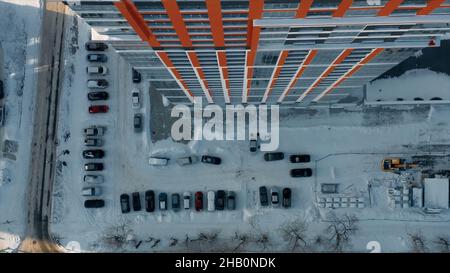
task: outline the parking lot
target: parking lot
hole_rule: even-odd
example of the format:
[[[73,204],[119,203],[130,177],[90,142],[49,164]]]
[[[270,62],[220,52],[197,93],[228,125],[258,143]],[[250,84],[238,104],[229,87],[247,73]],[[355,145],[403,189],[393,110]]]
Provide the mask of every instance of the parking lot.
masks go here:
[[[132,82],[131,67],[112,50],[104,51],[109,60],[103,65],[109,69],[105,76],[89,76],[85,71],[89,63],[86,59],[87,51],[82,47],[89,37],[79,37],[79,50],[73,55],[67,55],[68,67],[72,64],[75,72],[72,79],[66,77],[60,105],[60,119],[58,123],[58,158],[53,196],[52,234],[65,246],[76,244],[83,250],[112,251],[103,241],[113,227],[125,226],[135,240],[144,242],[138,250],[161,251],[172,250],[169,238],[181,240],[187,236],[194,236],[200,232],[218,231],[223,238],[233,237],[237,233],[268,231],[275,242],[270,250],[285,250],[279,231],[280,227],[287,221],[306,218],[313,230],[321,230],[330,212],[356,214],[361,220],[385,217],[384,210],[388,211],[385,206],[377,206],[371,203],[367,181],[391,179],[393,175],[380,171],[380,163],[384,153],[405,153],[414,150],[403,145],[449,141],[449,125],[445,118],[450,112],[445,106],[432,109],[420,108],[409,108],[394,111],[386,110],[381,118],[378,111],[356,111],[321,109],[310,111],[296,111],[282,110],[280,125],[280,150],[285,156],[284,160],[265,162],[262,152],[249,152],[249,141],[193,141],[186,143],[174,142],[169,138],[152,142],[152,135],[164,135],[159,132],[153,134],[150,113],[149,83],[144,81],[138,84]],[[364,207],[320,207],[318,199],[321,183],[338,183],[348,197],[363,197]],[[105,127],[103,140],[104,159],[83,159],[81,152],[86,151],[84,129],[94,125]],[[289,187],[292,191],[291,208],[273,205],[261,206],[259,192],[261,186],[267,187],[268,193],[273,186],[281,193],[283,188]],[[236,197],[234,210],[207,211],[207,191],[233,191]],[[87,80],[100,77],[108,81],[109,85],[106,89],[110,97],[105,101],[88,101]],[[99,185],[102,192],[99,197],[87,197],[80,195],[86,184],[82,179],[87,173],[101,174],[105,181]],[[222,161],[220,166],[198,162],[192,165],[180,166],[175,159],[193,155],[197,156],[208,155],[220,157]],[[183,204],[177,212],[171,209],[171,194],[178,193],[182,199],[184,192],[191,192],[190,209],[183,209]],[[146,212],[144,195],[147,190],[153,190],[156,198],[155,211]],[[312,168],[312,176],[293,178],[289,173],[292,168]],[[100,198],[106,201],[103,208],[85,209],[84,200]],[[311,154],[311,161],[307,163],[290,163],[288,157],[293,154]],[[121,213],[120,195],[125,193],[129,195],[131,208],[129,213]],[[197,190],[203,192],[204,200],[202,212],[194,209],[194,194]],[[147,162],[150,156],[170,158],[166,166],[152,166]],[[88,106],[106,104],[110,107],[107,113],[89,114]],[[87,162],[101,162],[105,168],[101,171],[83,171]],[[134,191],[140,193],[141,211],[133,211],[131,195]],[[137,133],[133,127],[133,118],[136,113],[142,114],[143,130]],[[159,210],[158,195],[163,192],[168,195],[168,210]],[[139,88],[141,96],[140,109],[132,106],[132,91]],[[355,249],[364,250],[368,234],[362,234],[355,242]],[[405,218],[423,220],[424,216],[411,209]],[[406,213],[389,211],[390,218]],[[403,225],[399,223],[395,232],[403,232]],[[154,240],[148,238],[158,238],[162,241],[153,247]],[[436,219],[445,219],[447,214]],[[385,188],[380,188],[379,192],[385,192]]]

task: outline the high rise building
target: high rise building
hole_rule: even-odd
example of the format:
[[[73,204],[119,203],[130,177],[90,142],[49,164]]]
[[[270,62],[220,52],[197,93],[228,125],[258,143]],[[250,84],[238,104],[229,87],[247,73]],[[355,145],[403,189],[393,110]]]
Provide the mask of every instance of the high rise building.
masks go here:
[[[312,103],[335,103],[352,102],[359,97],[365,84],[382,74],[421,48],[439,45],[440,37],[450,31],[450,0],[245,0],[141,0],[85,1],[69,1],[69,6],[101,35],[136,69],[149,81],[152,89],[162,93],[173,103],[191,103],[194,96],[202,96],[205,101],[219,105],[245,103],[286,103],[306,106]]]

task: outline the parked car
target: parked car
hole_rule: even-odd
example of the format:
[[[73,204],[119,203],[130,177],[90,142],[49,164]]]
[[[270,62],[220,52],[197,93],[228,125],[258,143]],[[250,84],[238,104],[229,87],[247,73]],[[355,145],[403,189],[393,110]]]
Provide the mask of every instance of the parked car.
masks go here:
[[[159,209],[162,210],[167,210],[167,194],[165,193],[160,193],[159,196]]]
[[[183,195],[183,205],[184,209],[188,209],[190,208],[190,204],[191,194],[190,192],[184,192]]]
[[[82,152],[83,158],[88,159],[100,159],[104,157],[104,151],[100,149],[93,149],[91,150],[85,150]]]
[[[250,151],[251,152],[256,152],[258,148],[258,143],[257,139],[250,139],[249,145]]]
[[[169,160],[168,158],[158,157],[149,157],[148,162],[150,165],[157,166],[163,166],[167,165]]]
[[[140,83],[141,81],[141,75],[137,70],[133,69],[132,69],[132,79],[133,83]]]
[[[233,191],[229,191],[227,197],[227,209],[230,210],[234,210],[236,206],[236,196],[234,192]]]
[[[324,183],[322,184],[321,185],[321,193],[328,194],[333,194],[337,193],[338,189],[338,184],[336,183]]]
[[[136,211],[140,211],[141,209],[141,205],[140,196],[139,192],[133,192],[132,194],[132,198],[133,210]]]
[[[105,131],[105,127],[103,126],[91,126],[89,127],[84,129],[84,132],[85,136],[103,136]]]
[[[221,158],[212,156],[204,155],[203,155],[201,159],[201,162],[209,164],[220,165],[221,163]]]
[[[4,125],[6,113],[5,108],[2,104],[0,107],[0,126],[3,126]]]
[[[217,192],[216,203],[215,205],[217,210],[224,210],[225,206],[226,199],[226,195],[225,191],[222,190],[218,190]]]
[[[86,69],[87,73],[90,75],[106,75],[107,71],[107,68],[105,66],[101,65],[99,66],[88,66]]]
[[[195,193],[195,209],[196,211],[200,211],[203,210],[203,193],[199,191]]]
[[[104,177],[101,175],[84,175],[83,181],[86,183],[96,184],[100,184],[104,182]]]
[[[279,193],[277,188],[273,187],[272,187],[270,191],[271,193],[271,202],[273,206],[278,206],[279,202]]]
[[[268,202],[267,189],[265,186],[261,186],[259,189],[260,202],[261,206],[268,206]]]
[[[282,192],[282,205],[284,208],[288,208],[291,207],[291,189],[289,188],[284,188]]]
[[[107,92],[101,91],[97,92],[89,92],[87,95],[88,100],[93,101],[104,100],[108,100],[109,96]]]
[[[272,161],[283,160],[284,158],[284,153],[282,152],[269,152],[264,154],[264,160],[267,161]]]
[[[145,201],[146,211],[149,212],[153,212],[155,209],[155,194],[153,190],[149,190],[145,192]]]
[[[89,113],[104,113],[108,112],[109,108],[107,105],[92,105],[90,106],[89,107]]]
[[[85,171],[101,171],[105,168],[104,167],[103,163],[86,163],[84,166]]]
[[[297,155],[291,155],[290,158],[290,162],[293,163],[305,163],[310,162],[310,155],[304,154],[299,154]]]
[[[129,195],[127,194],[121,194],[120,197],[121,209],[122,213],[129,213],[130,211]]]
[[[207,207],[208,211],[214,211],[215,209],[215,192],[213,191],[208,191],[207,195],[207,199],[208,205]]]
[[[105,202],[104,201],[103,199],[91,199],[89,200],[85,200],[84,205],[85,208],[99,208],[104,207]]]
[[[141,113],[138,113],[134,114],[133,120],[134,132],[142,132],[143,128],[143,115]]]
[[[308,168],[301,168],[299,169],[291,169],[290,171],[290,175],[293,177],[311,177],[312,175],[312,169]]]
[[[139,89],[134,88],[132,91],[132,108],[135,109],[139,109],[141,107],[140,98],[140,93]]]
[[[174,211],[178,211],[180,208],[180,194],[176,193],[173,193],[171,197],[172,204],[172,208]]]
[[[87,60],[90,62],[107,62],[107,56],[104,54],[88,54],[87,56]]]
[[[179,158],[175,161],[181,166],[190,165],[195,163],[198,162],[198,157],[196,156],[190,156],[186,157]]]
[[[0,99],[3,99],[4,97],[4,84],[2,80],[0,80]]]
[[[87,84],[88,88],[98,88],[103,89],[109,86],[109,84],[107,80],[103,79],[91,79],[87,81]]]
[[[100,187],[86,187],[82,189],[82,196],[97,196],[101,195],[102,192]]]
[[[85,141],[84,140],[86,146],[99,147],[101,147],[103,144],[102,140],[97,138],[86,138]]]
[[[99,42],[94,42],[90,41],[85,43],[85,49],[89,51],[103,51],[108,49],[108,47],[105,43]]]

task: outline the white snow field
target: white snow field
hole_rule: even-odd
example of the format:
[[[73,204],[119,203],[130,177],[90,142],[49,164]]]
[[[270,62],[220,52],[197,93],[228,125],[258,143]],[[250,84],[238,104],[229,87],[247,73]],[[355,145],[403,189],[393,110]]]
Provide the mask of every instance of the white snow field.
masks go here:
[[[42,13],[40,0],[0,0],[0,52],[3,51],[3,61],[0,74],[5,84],[5,98],[3,104],[6,110],[5,124],[0,129],[0,141],[9,140],[17,142],[17,150],[6,155],[3,151],[3,143],[1,144],[2,150],[0,158],[0,252],[7,252],[16,250],[21,241],[21,237],[25,234],[27,205],[25,198],[28,182],[27,178],[32,135],[31,133],[33,117],[37,74],[37,59],[39,52],[39,39]]]
[[[321,108],[306,110],[283,110],[281,117],[280,142],[279,150],[286,154],[303,153],[311,154],[311,162],[306,164],[294,164],[287,161],[264,162],[262,152],[250,153],[247,141],[198,141],[185,144],[166,139],[153,144],[150,140],[148,83],[133,86],[130,67],[110,49],[106,53],[108,57],[108,74],[105,78],[110,82],[108,103],[110,110],[105,114],[89,114],[86,82],[88,78],[86,71],[86,51],[82,48],[89,37],[87,25],[78,20],[78,50],[73,54],[66,50],[66,72],[60,106],[58,159],[53,197],[53,216],[51,222],[51,233],[68,252],[152,251],[157,252],[194,251],[333,251],[317,239],[330,237],[326,230],[333,216],[353,215],[359,219],[358,228],[342,251],[369,252],[368,243],[376,240],[383,252],[402,252],[413,251],[410,236],[419,233],[426,238],[428,251],[440,251],[439,246],[432,243],[437,236],[450,236],[450,212],[444,211],[438,215],[426,215],[420,208],[393,208],[389,206],[387,189],[398,181],[399,176],[380,171],[380,161],[387,155],[408,155],[418,151],[405,145],[444,144],[450,142],[450,106],[436,105],[430,109],[410,106],[401,108],[335,109]],[[205,197],[207,190],[233,190],[237,196],[237,205],[234,211],[197,212],[193,209],[146,212],[143,195],[146,190],[155,190],[156,196],[163,191],[169,194],[202,191]],[[83,128],[92,125],[103,125],[108,128],[103,138],[106,155],[102,161],[105,166],[102,198],[106,207],[97,209],[85,209],[82,204],[86,198],[81,196],[84,160],[81,155],[84,145]],[[339,198],[361,198],[364,208],[321,208],[318,201],[321,183],[338,183],[341,189]],[[281,189],[289,186],[292,190],[292,207],[288,209],[277,207],[259,207],[258,187],[263,186]],[[308,248],[294,248],[280,230],[293,221],[305,223]],[[181,168],[174,162],[177,157],[194,154],[201,155],[205,153],[222,157],[222,165],[216,166],[199,163]],[[140,191],[142,208],[140,212],[121,213],[119,197],[122,193],[130,193]],[[168,166],[152,167],[146,163],[150,153],[171,157]],[[313,178],[291,178],[288,170],[302,167],[313,167]],[[131,91],[133,87],[139,87],[143,95],[142,108],[136,112],[131,104]],[[133,132],[132,116],[135,112],[144,113],[144,133]],[[71,154],[62,154],[68,149]]]

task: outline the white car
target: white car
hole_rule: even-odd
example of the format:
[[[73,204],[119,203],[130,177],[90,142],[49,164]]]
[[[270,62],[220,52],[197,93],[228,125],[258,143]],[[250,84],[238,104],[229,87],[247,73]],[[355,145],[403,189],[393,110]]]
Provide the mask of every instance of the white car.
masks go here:
[[[184,192],[183,195],[183,203],[184,209],[188,209],[190,208],[190,204],[191,194],[190,192]]]
[[[106,75],[107,72],[107,68],[104,66],[88,66],[87,69],[86,68],[88,74],[93,75]]]
[[[169,160],[168,158],[156,157],[149,157],[148,162],[150,165],[157,166],[165,166],[167,165]]]
[[[175,161],[181,166],[190,165],[195,163],[198,162],[198,157],[196,156],[190,156],[186,157],[179,158]]]
[[[215,209],[215,192],[213,191],[208,191],[207,195],[207,199],[208,207],[207,206],[208,211],[214,211]]]
[[[97,196],[101,195],[101,188],[99,187],[87,187],[82,189],[82,195],[85,196]]]
[[[103,126],[91,126],[84,129],[85,136],[103,136],[105,131],[105,127]]]
[[[91,80],[88,80],[87,83],[88,88],[99,88],[103,89],[107,87],[109,85],[107,80],[103,79],[95,79]]]
[[[104,182],[104,179],[102,175],[84,175],[84,182],[89,183],[96,184],[100,184]]]
[[[140,98],[140,93],[139,89],[133,89],[132,92],[132,108],[135,109],[139,109],[141,107]]]

